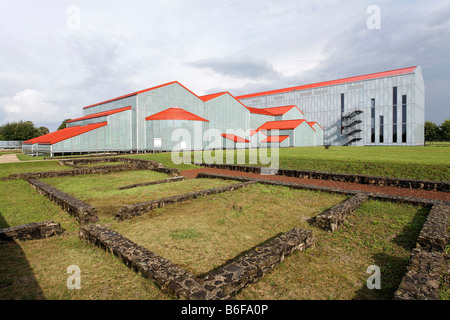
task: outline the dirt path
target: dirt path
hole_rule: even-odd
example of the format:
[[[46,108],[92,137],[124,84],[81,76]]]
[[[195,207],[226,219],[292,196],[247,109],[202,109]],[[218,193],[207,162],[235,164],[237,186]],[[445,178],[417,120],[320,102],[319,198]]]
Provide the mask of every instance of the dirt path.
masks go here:
[[[332,187],[350,190],[354,190],[370,192],[376,192],[393,195],[404,196],[409,196],[421,198],[446,201],[450,201],[450,194],[444,192],[428,191],[415,189],[411,189],[392,187],[382,187],[353,183],[324,180],[308,179],[274,175],[263,175],[252,173],[222,169],[208,168],[200,168],[198,169],[181,171],[181,175],[187,178],[195,178],[200,172],[220,174],[236,176],[259,178],[269,180],[281,181],[306,184],[318,186]]]

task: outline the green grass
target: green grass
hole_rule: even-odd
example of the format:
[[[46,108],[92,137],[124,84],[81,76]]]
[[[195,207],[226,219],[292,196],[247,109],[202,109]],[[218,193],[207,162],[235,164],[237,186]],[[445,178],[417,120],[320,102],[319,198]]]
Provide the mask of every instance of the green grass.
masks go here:
[[[18,173],[33,172],[55,171],[66,170],[73,170],[73,168],[65,166],[61,166],[58,161],[38,161],[34,162],[26,162],[10,163],[0,164],[0,177],[6,177],[12,174]]]
[[[429,210],[414,206],[374,201],[366,201],[346,223],[333,233],[327,233],[313,230],[317,238],[315,248],[296,253],[282,263],[275,272],[267,275],[259,282],[247,288],[237,295],[236,299],[275,299],[279,300],[290,299],[315,300],[391,300],[405,273],[411,251],[415,246],[415,242]],[[366,282],[370,275],[366,271],[370,265],[380,266],[381,274],[381,289],[367,289]]]
[[[408,259],[429,209],[407,205],[368,200],[336,233],[327,233],[307,224],[306,219],[321,212],[345,198],[327,193],[297,190],[274,186],[254,185],[235,191],[203,197],[160,209],[128,221],[118,223],[112,219],[118,204],[140,202],[233,182],[216,180],[212,182],[201,179],[120,191],[115,190],[120,186],[167,178],[166,174],[150,171],[130,171],[110,174],[44,179],[48,182],[96,206],[100,212],[100,223],[105,224],[151,250],[197,274],[206,272],[249,248],[265,241],[269,238],[297,226],[312,230],[317,239],[315,248],[296,253],[286,259],[270,274],[238,293],[237,299],[391,299],[405,273]],[[0,181],[0,228],[54,219],[66,230],[62,236],[41,240],[0,244],[0,299],[173,299],[155,286],[152,281],[130,270],[120,259],[78,238],[78,225],[74,218],[31,188],[27,182],[20,180]],[[0,176],[6,176],[12,173],[72,169],[59,166],[57,161],[39,161],[34,163],[0,164]],[[82,290],[67,290],[66,283],[68,276],[66,270],[69,265],[79,265],[82,275]],[[382,290],[368,290],[365,283],[369,276],[366,272],[368,266],[374,264],[381,268]],[[298,156],[295,149],[283,149],[283,157],[297,163],[306,162],[308,156],[332,150],[313,150]],[[170,154],[149,154],[136,156],[163,162],[169,167],[196,168],[191,165],[178,166],[172,163]],[[424,167],[424,158],[414,155],[409,163],[400,156],[398,163],[404,168],[412,163]],[[449,300],[449,286],[445,285],[441,291],[441,299]],[[345,163],[344,148],[335,154],[341,163]],[[448,166],[443,159],[435,159],[433,166]],[[433,152],[437,149],[447,152],[447,146],[426,147]],[[352,151],[356,158],[371,147]],[[380,155],[377,161],[386,163],[386,155]],[[109,213],[107,207],[116,205]],[[357,162],[358,158],[346,160]],[[401,152],[393,149],[394,154]]]
[[[123,190],[118,190],[119,187],[132,184],[165,179],[169,177],[166,174],[153,171],[146,170],[144,171],[132,171],[124,173],[98,174],[58,178],[46,178],[42,180],[58,189],[90,204],[96,208],[101,221],[110,223],[119,210],[122,206],[155,200],[161,198],[182,194],[235,183],[235,181],[230,181],[214,179],[194,179],[177,182],[145,186]]]
[[[428,147],[331,147],[327,149],[320,147],[288,148],[278,149],[278,166],[283,169],[306,170],[335,172],[382,176],[413,179],[446,181],[450,180],[450,147],[426,146]],[[239,156],[242,151],[229,150],[223,153],[223,163],[230,163],[225,159],[230,153],[234,163],[264,166],[271,165],[261,163],[259,154],[254,154],[258,161],[250,161],[250,154],[256,150],[246,150],[244,156]],[[202,159],[198,151],[192,154],[192,160],[197,156]],[[261,149],[263,156],[268,151]],[[269,160],[272,155],[269,150]]]
[[[215,195],[211,195],[155,210],[142,216],[121,223],[113,222],[109,226],[126,237],[197,275],[205,273],[225,263],[245,251],[264,242],[280,233],[288,231],[295,227],[310,229],[307,219],[344,200],[346,196],[311,191],[290,189],[286,187],[272,186],[256,184],[245,188]]]

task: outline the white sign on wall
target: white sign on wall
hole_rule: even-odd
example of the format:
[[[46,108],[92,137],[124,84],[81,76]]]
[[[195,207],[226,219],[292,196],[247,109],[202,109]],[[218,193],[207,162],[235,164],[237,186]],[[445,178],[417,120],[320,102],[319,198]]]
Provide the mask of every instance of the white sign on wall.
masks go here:
[[[162,146],[162,139],[160,138],[154,138],[154,147],[157,148],[161,148]]]

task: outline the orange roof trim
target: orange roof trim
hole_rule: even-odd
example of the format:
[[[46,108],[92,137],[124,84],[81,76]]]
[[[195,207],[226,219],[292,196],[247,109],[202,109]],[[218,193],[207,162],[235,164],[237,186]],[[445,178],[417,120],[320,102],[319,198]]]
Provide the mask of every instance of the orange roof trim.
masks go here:
[[[283,135],[279,136],[270,136],[261,141],[262,142],[282,142],[288,138],[290,136],[288,135]]]
[[[152,120],[179,120],[200,121],[209,122],[209,120],[205,119],[185,110],[177,106],[175,106],[152,115],[145,118],[145,120],[149,121]]]
[[[82,117],[70,120],[66,122],[69,123],[85,120],[101,117],[107,116],[121,112],[129,110],[131,110],[132,107],[130,106],[122,108],[116,109],[115,109],[103,112],[97,113]]]
[[[301,123],[306,122],[306,120],[302,119],[299,119],[295,120],[289,120],[273,121],[269,121],[260,126],[257,130],[257,131],[264,130],[292,130],[298,127]]]
[[[399,75],[404,74],[411,73],[415,71],[417,67],[411,67],[393,70],[375,73],[358,76],[351,77],[328,81],[311,84],[292,87],[281,89],[250,94],[238,96],[237,95],[236,99],[243,99],[256,97],[274,94],[283,93],[298,90],[302,90],[315,88],[334,85],[341,84],[358,81],[369,80],[383,77]]]
[[[250,141],[241,137],[238,136],[234,134],[222,134],[221,136],[225,138],[235,142],[238,143],[249,143]]]
[[[36,144],[34,143],[45,145],[51,145],[85,133],[99,128],[107,125],[107,122],[102,122],[100,123],[91,124],[84,126],[80,126],[68,127],[43,136],[42,136],[26,141],[25,144]]]

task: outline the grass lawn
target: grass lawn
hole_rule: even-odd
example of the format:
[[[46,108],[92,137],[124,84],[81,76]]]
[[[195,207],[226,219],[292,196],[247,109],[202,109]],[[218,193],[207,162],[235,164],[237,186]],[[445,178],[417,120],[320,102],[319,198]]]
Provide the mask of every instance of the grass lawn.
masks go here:
[[[191,163],[204,161],[208,155],[222,159],[222,163],[230,163],[226,158],[230,158],[232,163],[250,165],[267,166],[271,163],[278,163],[279,168],[288,169],[321,171],[347,173],[425,180],[450,181],[450,144],[443,143],[424,146],[414,147],[332,147],[328,149],[321,147],[281,148],[276,160],[271,158],[270,150],[268,156],[269,164],[265,164],[256,149],[248,150],[234,150],[195,152],[190,153],[191,159],[179,165],[173,162],[179,159],[178,153],[164,153],[132,155],[131,157],[154,160],[160,162],[169,167],[185,170],[199,168]],[[250,151],[254,154],[257,161],[250,161]],[[260,149],[261,155],[266,155],[267,149]]]
[[[296,253],[282,263],[275,272],[267,275],[259,282],[245,289],[237,295],[236,299],[276,299],[281,300],[290,299],[313,300],[363,300],[392,299],[405,273],[411,251],[415,246],[415,241],[420,231],[428,213],[428,209],[407,205],[373,201],[366,201],[344,225],[332,234],[313,229],[317,239],[316,248]],[[381,290],[369,290],[365,284],[370,275],[366,271],[370,265],[375,265],[381,268]]]
[[[215,179],[201,179],[185,180],[179,182],[145,186],[123,190],[118,190],[119,187],[131,184],[160,180],[168,178],[166,174],[148,170],[146,171],[133,171],[122,173],[100,174],[77,176],[76,177],[46,178],[41,180],[73,196],[90,204],[96,208],[100,220],[103,222],[111,223],[119,208],[124,205],[140,203],[176,195],[222,186],[232,184],[238,182]]]
[[[0,244],[0,300],[21,299],[172,299],[161,291],[151,281],[132,271],[115,257],[79,239],[78,234],[79,225],[68,213],[63,211],[55,204],[39,194],[30,187],[28,183],[22,180],[0,181],[0,228],[50,220],[60,223],[65,232],[60,236],[42,240],[6,243]],[[66,269],[71,265],[76,265],[80,267],[81,273],[81,290],[67,290],[66,282],[69,276]]]
[[[346,196],[303,190],[295,190],[279,186],[251,185],[246,188],[215,195],[211,195],[158,209],[141,216],[118,223],[113,218],[120,206],[235,183],[216,179],[197,179],[125,190],[117,190],[122,186],[168,178],[166,174],[145,170],[70,177],[42,179],[48,183],[95,206],[99,212],[100,224],[105,224],[132,240],[198,275],[207,272],[239,254],[279,234],[298,226],[313,231],[317,241],[315,248],[295,253],[257,283],[246,288],[237,294],[236,299],[391,299],[405,273],[409,257],[429,209],[409,205],[374,201],[366,201],[347,222],[334,233],[327,233],[308,224],[305,220],[344,200]],[[68,213],[35,191],[23,180],[0,181],[0,228],[35,222],[50,220],[60,223],[65,231],[62,236],[41,240],[0,244],[0,299],[173,299],[158,288],[152,282],[126,267],[122,261],[101,249],[78,238],[79,225]],[[7,176],[12,173],[73,169],[57,165],[58,161],[0,164],[0,176]],[[332,147],[328,150],[311,148],[280,149],[284,157],[295,165],[303,163],[311,156],[337,149]],[[427,166],[423,157],[415,154],[417,147],[411,147],[411,162],[407,162],[407,157],[399,156],[402,151],[394,147],[392,156],[398,155],[396,172],[414,164],[423,167]],[[342,164],[368,159],[362,153],[373,148],[360,148],[344,157],[349,147],[336,151],[335,157]],[[368,290],[365,281],[371,275],[365,272],[370,264],[381,267],[381,290]],[[68,290],[65,284],[69,276],[66,268],[75,264],[81,268],[81,290]],[[179,166],[173,163],[169,153],[131,156],[159,161],[169,167],[184,169],[197,167],[189,164]],[[430,161],[432,166],[448,169],[448,160],[443,159],[438,151],[448,152],[446,146],[427,147],[423,149],[440,155]],[[373,158],[380,163],[389,164],[386,153],[379,148],[380,156]],[[449,300],[449,290],[447,286],[441,292],[441,299]],[[331,161],[322,154],[323,161]]]
[[[207,272],[233,258],[242,252],[260,244],[270,238],[299,226],[306,229],[310,229],[306,219],[319,214],[326,209],[344,200],[346,196],[300,190],[295,190],[284,187],[261,185],[257,184],[241,189],[220,194],[207,196],[179,204],[158,209],[148,214],[123,222],[110,224],[112,228],[133,241],[164,257],[197,275]]]
[[[33,172],[55,171],[66,170],[73,170],[73,168],[66,166],[61,166],[58,161],[38,161],[34,162],[26,162],[10,163],[0,164],[0,177],[6,177],[12,174],[18,173]]]

